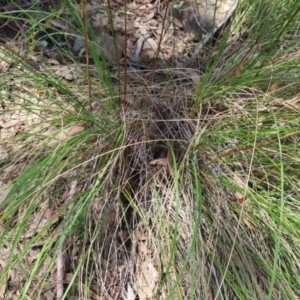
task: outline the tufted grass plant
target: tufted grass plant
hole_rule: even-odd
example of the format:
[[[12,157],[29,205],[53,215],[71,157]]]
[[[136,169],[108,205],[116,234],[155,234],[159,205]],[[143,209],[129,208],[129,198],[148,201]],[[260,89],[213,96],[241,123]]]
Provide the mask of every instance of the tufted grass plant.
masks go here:
[[[296,299],[300,298],[299,167],[300,120],[299,115],[299,6],[296,1],[275,0],[270,3],[240,1],[236,13],[218,41],[211,41],[200,54],[198,80],[187,80],[188,73],[171,64],[162,76],[153,63],[149,70],[126,75],[119,64],[111,68],[103,57],[91,48],[91,60],[77,60],[66,47],[62,55],[70,69],[72,80],[66,81],[56,68],[46,59],[38,69],[29,58],[31,53],[17,53],[12,46],[3,45],[4,59],[12,65],[0,74],[2,110],[0,178],[0,298],[37,299],[96,299],[107,297],[118,299],[278,299]],[[53,19],[64,19],[64,9],[74,12],[74,20],[69,26],[75,26],[81,35],[93,40],[88,24],[72,1],[65,1],[59,10],[53,9],[43,13],[47,26],[46,37],[56,43],[50,24]],[[30,35],[34,37],[43,25],[37,19],[38,8],[20,8],[22,14],[13,17],[17,20],[30,19]],[[238,44],[231,49],[234,34],[239,36]],[[76,66],[83,70],[78,77]]]

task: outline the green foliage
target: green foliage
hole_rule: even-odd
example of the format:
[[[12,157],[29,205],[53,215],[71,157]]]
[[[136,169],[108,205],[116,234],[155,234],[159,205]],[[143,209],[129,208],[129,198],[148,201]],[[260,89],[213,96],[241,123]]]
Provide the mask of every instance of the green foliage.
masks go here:
[[[67,82],[50,69],[37,69],[27,63],[34,44],[23,57],[5,46],[5,60],[14,62],[19,69],[13,74],[1,73],[1,100],[7,106],[1,112],[2,118],[18,115],[27,127],[1,141],[8,154],[0,164],[1,181],[11,187],[7,197],[0,205],[0,249],[10,249],[0,273],[0,287],[7,291],[14,291],[14,277],[11,270],[26,274],[26,282],[19,287],[20,299],[25,299],[29,295],[34,299],[40,298],[61,253],[69,256],[70,262],[66,271],[70,277],[64,287],[64,300],[71,295],[88,299],[91,292],[89,287],[96,282],[104,282],[103,287],[117,267],[124,267],[130,274],[122,284],[126,286],[128,277],[138,282],[142,254],[158,275],[152,299],[296,299],[300,298],[299,277],[300,254],[299,215],[299,72],[299,9],[297,1],[286,2],[277,0],[269,1],[240,2],[231,27],[225,30],[220,40],[207,46],[209,50],[203,50],[204,70],[197,84],[186,83],[178,76],[165,75],[163,83],[151,69],[145,82],[138,74],[133,81],[143,94],[134,94],[129,82],[121,83],[120,65],[114,75],[104,58],[91,48],[92,64],[101,81],[91,78],[89,69],[84,69],[83,76]],[[83,36],[91,35],[89,25],[84,24],[72,1],[67,1],[59,11],[53,9],[43,15],[46,21],[42,26],[36,18],[38,10],[22,10],[14,19],[28,18],[31,23],[29,31],[32,43],[41,26],[52,43],[57,43],[50,21],[56,19],[64,20],[65,6],[74,12],[74,22],[68,25],[77,28]],[[228,52],[233,28],[242,34],[238,46]],[[126,84],[128,94],[133,100],[132,104],[120,103]],[[63,57],[78,65],[69,48],[64,48]],[[149,96],[153,102],[147,106],[140,104]],[[130,268],[130,263],[137,266],[136,271]],[[37,250],[33,260],[29,255]]]

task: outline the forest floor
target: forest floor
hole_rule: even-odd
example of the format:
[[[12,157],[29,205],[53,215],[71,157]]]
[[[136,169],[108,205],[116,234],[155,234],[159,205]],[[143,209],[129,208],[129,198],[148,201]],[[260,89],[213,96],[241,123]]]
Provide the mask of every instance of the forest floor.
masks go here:
[[[236,14],[234,1],[220,1],[219,10],[206,19],[199,7],[202,22],[194,22],[195,6],[179,7],[168,1],[107,1],[108,5],[92,0],[83,6],[69,1],[41,7],[14,7],[7,4],[0,8],[5,21],[1,19],[0,62],[1,77],[0,156],[0,299],[140,299],[296,299],[300,297],[299,276],[299,234],[295,229],[299,224],[299,179],[299,76],[295,70],[299,67],[299,36],[295,14],[285,12],[278,0],[272,8],[262,5],[256,10],[240,1]],[[269,16],[283,16],[272,23]],[[246,12],[254,19],[249,22]],[[204,1],[208,6],[214,1]]]

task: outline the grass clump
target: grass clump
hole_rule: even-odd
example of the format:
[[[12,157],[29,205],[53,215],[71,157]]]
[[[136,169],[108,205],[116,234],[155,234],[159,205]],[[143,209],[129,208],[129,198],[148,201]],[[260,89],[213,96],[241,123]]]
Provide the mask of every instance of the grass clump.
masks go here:
[[[81,61],[74,60],[66,67],[73,79],[63,80],[62,64],[56,67],[46,60],[41,68],[32,67],[24,57],[6,45],[3,49],[7,63],[15,62],[6,73],[1,73],[2,117],[1,131],[0,276],[0,298],[11,297],[41,299],[98,299],[102,297],[124,299],[294,299],[300,298],[299,275],[299,151],[299,43],[296,38],[299,34],[296,0],[288,5],[278,0],[271,5],[240,2],[234,19],[218,41],[210,44],[202,51],[201,72],[191,81],[187,72],[178,68],[155,69],[155,64],[148,70],[124,75],[121,66],[111,68],[105,59],[92,51],[93,60],[90,69],[100,76],[92,77]],[[231,39],[233,29],[243,32],[239,45]],[[88,25],[82,23],[78,26],[87,37]]]

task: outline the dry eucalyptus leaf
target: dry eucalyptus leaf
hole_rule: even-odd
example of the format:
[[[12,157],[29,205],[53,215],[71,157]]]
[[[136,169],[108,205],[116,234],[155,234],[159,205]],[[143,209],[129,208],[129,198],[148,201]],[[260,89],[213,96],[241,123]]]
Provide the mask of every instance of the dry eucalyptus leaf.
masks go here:
[[[189,78],[193,80],[193,82],[197,84],[200,83],[201,79],[200,73],[197,71],[193,69],[186,69],[185,71],[188,77]]]
[[[123,294],[123,299],[126,300],[134,300],[136,299],[136,295],[135,292],[131,286],[130,283],[127,283],[127,292],[126,290]]]
[[[149,28],[146,24],[142,24],[139,22],[138,21],[137,17],[134,23],[134,27],[138,29],[139,29],[139,31],[141,35],[145,35],[145,34],[149,33]]]
[[[247,189],[247,185],[237,172],[235,172],[234,175],[234,181],[237,186],[245,190]],[[245,203],[247,199],[245,195],[245,193],[241,193],[237,191],[235,193],[236,200],[240,203]]]
[[[137,0],[137,3],[144,3],[142,4],[150,3],[153,1],[151,0]]]
[[[148,38],[145,42],[143,48],[143,57],[147,56],[149,59],[153,59],[157,50],[158,45],[156,41],[152,38]]]
[[[0,70],[3,71],[7,71],[9,69],[11,62],[11,60],[7,59],[7,53],[6,55],[5,51],[1,52],[2,49],[0,47]]]
[[[71,81],[77,79],[82,73],[81,69],[77,65],[73,65],[71,66],[63,66],[59,69],[57,70],[55,74],[58,76],[63,78],[69,81]]]
[[[257,229],[255,224],[251,221],[245,218],[243,218],[243,220],[249,229],[255,233],[257,232]]]
[[[148,237],[149,236],[145,233],[144,233],[140,230],[136,230],[135,234],[135,238],[136,237],[138,241],[145,241]]]
[[[80,51],[83,47],[84,49],[84,38],[81,36],[77,35],[75,38],[75,40],[73,46],[73,51],[76,52]]]
[[[83,131],[84,129],[84,127],[79,125],[68,128],[66,128],[57,135],[56,134],[55,138],[47,145],[52,148],[56,146],[60,143],[65,141],[72,136],[73,136]],[[58,129],[54,127],[46,132],[45,135],[46,136],[51,136],[57,132],[58,130]]]
[[[166,158],[160,158],[158,159],[153,160],[148,164],[153,165],[157,165],[168,166],[169,164],[168,159]]]
[[[3,299],[8,296],[7,293],[7,283],[5,282],[1,285],[0,290],[0,298]],[[6,265],[6,263],[2,260],[0,258],[0,265],[3,269]]]
[[[127,3],[127,8],[130,10],[136,9],[138,6],[136,2],[134,1],[132,2]]]
[[[146,22],[150,20],[155,16],[156,12],[154,10],[152,11],[146,15],[144,20],[146,21]]]
[[[140,264],[139,264],[135,278],[136,287],[136,291],[138,295],[140,300],[152,299],[152,298],[156,293],[158,286],[158,280],[159,274],[157,270],[151,261],[151,259],[147,260],[149,261],[145,261]]]

